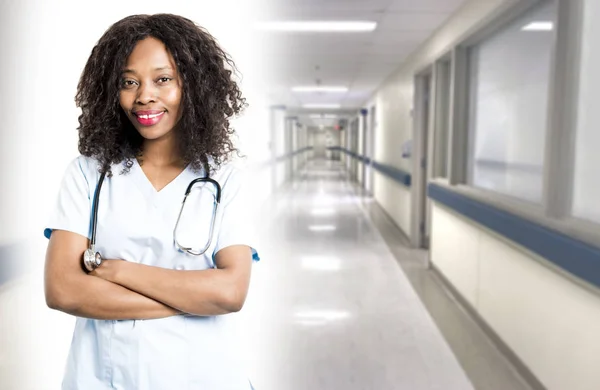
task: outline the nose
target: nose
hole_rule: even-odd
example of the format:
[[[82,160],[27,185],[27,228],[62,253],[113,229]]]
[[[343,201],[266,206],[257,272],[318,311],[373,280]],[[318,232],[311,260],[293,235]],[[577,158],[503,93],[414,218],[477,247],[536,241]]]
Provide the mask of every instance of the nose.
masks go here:
[[[156,93],[157,95],[156,87],[151,83],[142,83],[138,89],[138,93],[136,99],[136,103],[141,105],[145,105],[156,101]]]

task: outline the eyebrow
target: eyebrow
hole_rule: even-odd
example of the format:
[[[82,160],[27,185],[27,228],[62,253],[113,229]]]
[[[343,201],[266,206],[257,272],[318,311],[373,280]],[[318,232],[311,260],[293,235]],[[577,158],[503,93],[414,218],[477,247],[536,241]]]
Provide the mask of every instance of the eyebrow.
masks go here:
[[[159,67],[154,69],[154,71],[170,70],[174,70],[169,66],[162,66],[164,67]],[[135,74],[137,73],[135,70],[131,69],[125,69],[121,72],[124,73],[131,73]]]

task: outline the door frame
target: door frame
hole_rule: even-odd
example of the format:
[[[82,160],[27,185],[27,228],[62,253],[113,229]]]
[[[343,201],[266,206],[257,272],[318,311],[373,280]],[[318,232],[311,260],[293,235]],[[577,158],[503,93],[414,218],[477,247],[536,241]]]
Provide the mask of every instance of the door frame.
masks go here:
[[[436,74],[433,65],[429,65],[414,75],[414,87],[413,136],[411,194],[411,245],[415,248],[430,249],[430,233],[431,215],[427,193],[427,186],[431,176],[430,169],[432,165],[431,141],[433,140],[433,132],[435,125],[435,119],[436,101],[435,97],[436,85]]]
[[[365,189],[367,194],[371,196],[374,194],[373,183],[374,178],[373,177],[374,175],[372,163],[375,156],[375,142],[376,132],[375,105],[373,105],[369,108],[365,109],[366,111],[365,125],[367,130],[366,133],[366,141],[365,156],[369,158],[370,162],[366,165],[365,176],[366,174],[365,183]]]

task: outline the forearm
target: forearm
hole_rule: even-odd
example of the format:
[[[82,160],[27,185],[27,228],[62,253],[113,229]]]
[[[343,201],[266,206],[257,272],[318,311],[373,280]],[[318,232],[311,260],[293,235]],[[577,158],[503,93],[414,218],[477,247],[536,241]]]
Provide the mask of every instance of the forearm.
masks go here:
[[[55,309],[80,317],[109,320],[146,319],[162,318],[180,314],[180,312],[162,303],[119,285],[94,276],[82,274],[73,276],[70,280],[65,280],[69,288],[60,292],[62,296],[49,306]]]
[[[193,271],[180,271],[132,263],[122,262],[119,270],[112,281],[123,286],[183,312],[201,316],[211,316],[225,314],[241,309],[236,306],[236,292],[230,276],[225,270],[213,269]]]

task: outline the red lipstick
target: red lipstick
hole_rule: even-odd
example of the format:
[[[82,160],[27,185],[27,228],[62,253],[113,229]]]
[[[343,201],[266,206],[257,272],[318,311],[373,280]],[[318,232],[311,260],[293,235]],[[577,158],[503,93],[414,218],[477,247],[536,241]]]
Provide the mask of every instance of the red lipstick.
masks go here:
[[[157,124],[162,118],[165,112],[166,111],[154,110],[140,110],[134,112],[134,116],[135,116],[137,121],[144,126],[151,126]]]

